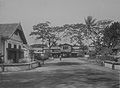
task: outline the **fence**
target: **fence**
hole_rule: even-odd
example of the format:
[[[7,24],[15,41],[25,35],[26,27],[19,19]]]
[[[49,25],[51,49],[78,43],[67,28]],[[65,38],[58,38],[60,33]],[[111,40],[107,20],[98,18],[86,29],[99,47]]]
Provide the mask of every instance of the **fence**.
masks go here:
[[[109,61],[105,61],[104,63],[106,68],[107,67],[112,68],[114,70],[115,69],[120,70],[120,62]]]
[[[15,71],[28,70],[41,66],[41,62],[39,61],[33,61],[35,62],[25,63],[18,63],[4,64],[0,64],[1,71]]]

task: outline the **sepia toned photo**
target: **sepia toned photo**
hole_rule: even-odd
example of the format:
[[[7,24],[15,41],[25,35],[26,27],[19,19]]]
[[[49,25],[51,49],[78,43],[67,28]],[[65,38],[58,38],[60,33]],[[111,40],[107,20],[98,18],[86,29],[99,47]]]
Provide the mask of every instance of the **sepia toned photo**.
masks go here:
[[[120,4],[120,0],[0,0],[0,88],[120,88],[120,10],[119,12]]]

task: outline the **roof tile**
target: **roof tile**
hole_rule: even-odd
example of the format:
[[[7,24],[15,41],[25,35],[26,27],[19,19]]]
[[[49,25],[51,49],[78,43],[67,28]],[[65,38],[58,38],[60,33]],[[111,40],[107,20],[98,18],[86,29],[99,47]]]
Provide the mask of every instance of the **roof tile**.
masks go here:
[[[19,24],[17,23],[14,23],[10,24],[0,24],[0,34],[4,37],[8,37],[15,31]]]

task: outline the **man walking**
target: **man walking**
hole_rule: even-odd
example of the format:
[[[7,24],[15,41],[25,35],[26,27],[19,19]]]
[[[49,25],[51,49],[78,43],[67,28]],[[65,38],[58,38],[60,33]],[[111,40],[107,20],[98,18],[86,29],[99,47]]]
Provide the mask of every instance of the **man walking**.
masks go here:
[[[60,62],[62,59],[62,55],[60,53],[59,59],[60,57]]]

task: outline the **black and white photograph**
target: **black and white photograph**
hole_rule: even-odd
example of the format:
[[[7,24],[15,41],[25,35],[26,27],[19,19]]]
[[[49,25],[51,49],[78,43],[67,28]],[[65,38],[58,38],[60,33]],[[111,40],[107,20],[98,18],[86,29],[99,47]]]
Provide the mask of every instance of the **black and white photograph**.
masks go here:
[[[0,0],[0,88],[120,88],[120,0]]]

